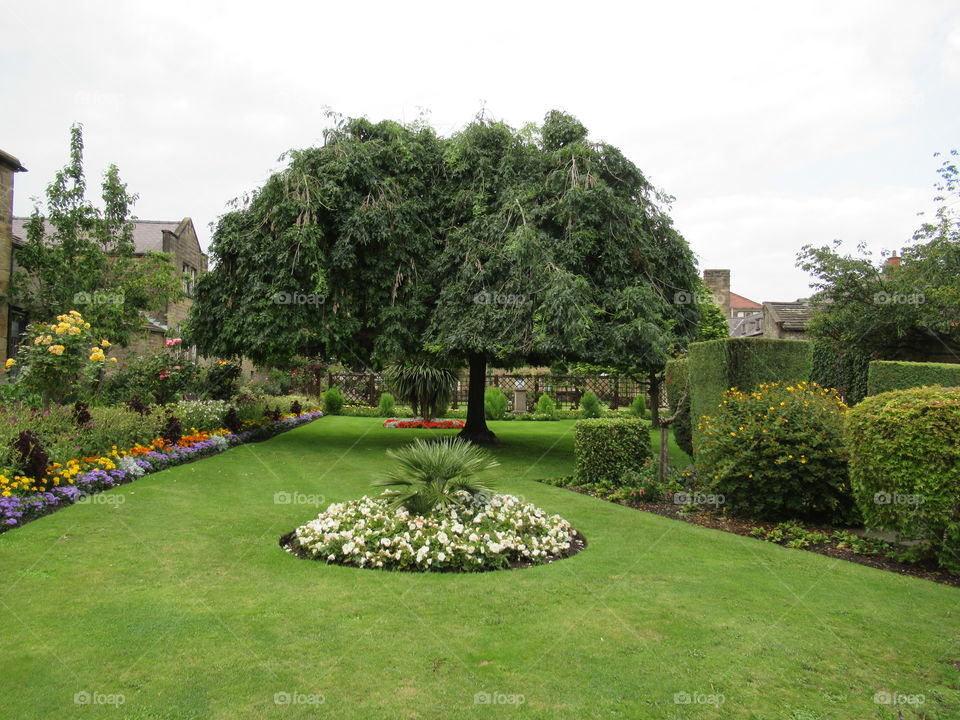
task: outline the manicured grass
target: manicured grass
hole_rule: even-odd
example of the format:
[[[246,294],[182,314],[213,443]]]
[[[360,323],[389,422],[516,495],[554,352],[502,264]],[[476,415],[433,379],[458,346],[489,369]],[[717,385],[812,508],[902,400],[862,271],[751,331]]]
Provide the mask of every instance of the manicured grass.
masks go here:
[[[275,503],[297,492],[301,501],[337,501],[369,493],[368,481],[385,466],[385,450],[418,437],[453,433],[383,429],[378,419],[330,417],[261,444],[238,447],[220,456],[166,471],[109,492],[124,503],[74,506],[0,537],[4,621],[0,718],[170,719],[301,718],[734,718],[800,720],[892,718],[891,707],[873,702],[878,691],[924,697],[918,713],[903,705],[904,718],[960,718],[960,673],[950,662],[960,660],[960,595],[956,589],[650,515],[532,481],[572,472],[572,422],[493,424],[507,444],[498,449],[500,486],[570,520],[589,540],[586,550],[572,558],[533,569],[472,575],[389,573],[332,566],[293,558],[277,547],[278,536],[317,514],[319,505]],[[124,695],[123,707],[73,704],[77,692]],[[674,703],[675,693],[723,694],[722,706]],[[474,704],[478,692],[524,697],[521,706]],[[323,696],[324,704],[275,704],[277,693]]]

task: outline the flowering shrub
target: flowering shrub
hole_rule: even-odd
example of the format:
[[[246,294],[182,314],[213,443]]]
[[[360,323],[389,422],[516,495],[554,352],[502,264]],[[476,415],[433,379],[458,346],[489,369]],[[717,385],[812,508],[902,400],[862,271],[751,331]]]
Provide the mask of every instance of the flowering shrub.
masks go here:
[[[697,427],[701,438],[696,459],[700,478],[706,491],[724,495],[728,508],[760,520],[803,520],[841,523],[853,521],[856,517],[848,477],[847,460],[843,442],[843,422],[848,408],[834,391],[811,383],[801,382],[791,385],[780,383],[761,384],[756,391],[747,393],[734,388],[725,392],[721,403],[712,416],[703,416]]]
[[[364,497],[358,500],[331,505],[315,519],[296,529],[294,533],[295,546],[310,557],[341,565],[398,570],[474,572],[507,568],[521,564],[543,564],[566,555],[573,546],[574,532],[568,522],[509,495],[495,495],[480,501],[424,516],[411,514],[403,507],[391,509],[385,499]]]
[[[85,321],[79,312],[72,310],[68,313],[57,316],[55,323],[31,323],[26,330],[15,360],[11,358],[5,365],[7,371],[19,364],[20,370],[17,382],[40,395],[46,408],[53,402],[61,403],[74,397],[83,381],[91,382],[99,373],[106,360],[106,350],[112,344],[94,333],[89,322]]]
[[[174,413],[181,421],[184,427],[209,430],[224,427],[224,419],[230,406],[228,402],[220,400],[198,400],[194,401],[179,401],[174,409]]]
[[[125,403],[136,397],[143,402],[164,404],[176,401],[188,393],[200,393],[204,389],[201,381],[202,369],[185,351],[180,338],[168,338],[163,349],[148,355],[139,356],[125,361],[119,371],[110,375],[105,385],[104,398],[109,403]]]
[[[384,427],[391,428],[414,429],[461,429],[465,426],[465,421],[459,420],[434,420],[412,419],[400,419],[392,418],[384,421]]]

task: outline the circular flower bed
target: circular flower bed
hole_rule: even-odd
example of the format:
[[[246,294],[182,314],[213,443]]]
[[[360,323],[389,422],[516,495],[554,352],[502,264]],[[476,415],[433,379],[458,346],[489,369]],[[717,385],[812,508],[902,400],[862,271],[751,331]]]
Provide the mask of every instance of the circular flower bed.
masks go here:
[[[466,423],[461,420],[425,420],[421,418],[415,418],[413,419],[389,419],[384,422],[384,427],[392,428],[415,429],[462,429]]]
[[[584,538],[559,516],[551,515],[510,495],[495,495],[486,500],[448,508],[424,516],[412,514],[403,507],[392,509],[384,499],[364,497],[357,500],[331,505],[315,519],[281,538],[281,546],[299,557],[323,560],[328,563],[360,567],[415,571],[476,572],[543,564],[575,554],[585,546]]]

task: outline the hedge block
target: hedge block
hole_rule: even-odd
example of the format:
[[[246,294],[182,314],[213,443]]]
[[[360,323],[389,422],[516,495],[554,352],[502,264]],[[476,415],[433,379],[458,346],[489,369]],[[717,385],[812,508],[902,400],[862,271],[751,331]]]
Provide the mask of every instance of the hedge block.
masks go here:
[[[576,475],[578,482],[585,483],[605,482],[616,483],[629,471],[639,470],[652,456],[649,421],[637,418],[611,419],[600,418],[579,420],[574,425],[574,440]]]
[[[693,455],[689,387],[689,374],[687,357],[670,359],[665,366],[665,385],[670,412],[676,416],[671,426],[677,445],[689,455]],[[682,408],[679,404],[683,399]]]
[[[723,393],[733,387],[749,392],[762,383],[782,381],[789,382],[809,381],[812,367],[812,344],[808,341],[759,338],[729,338],[690,344],[688,358],[693,446],[695,451],[699,440],[696,426],[701,416],[711,414],[721,402]]]
[[[921,362],[891,361],[871,361],[869,365],[867,385],[867,395],[874,395],[895,390],[902,390],[927,386],[960,387],[960,364]]]

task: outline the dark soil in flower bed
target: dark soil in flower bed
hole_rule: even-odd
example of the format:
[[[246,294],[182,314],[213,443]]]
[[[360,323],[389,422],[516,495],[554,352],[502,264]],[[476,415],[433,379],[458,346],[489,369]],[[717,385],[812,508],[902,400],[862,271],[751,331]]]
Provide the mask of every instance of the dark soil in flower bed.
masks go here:
[[[514,563],[505,568],[485,568],[472,571],[463,571],[450,568],[434,569],[405,568],[401,569],[364,567],[355,569],[366,570],[376,570],[390,572],[424,572],[468,574],[506,570],[522,569],[550,564],[555,561],[571,557],[585,549],[587,542],[585,537],[577,530],[573,530],[571,546],[564,552],[537,563],[523,562]],[[301,559],[314,560],[326,563],[324,559],[311,557],[297,542],[294,530],[281,536],[279,540],[280,547],[291,554]],[[342,565],[346,567],[356,567],[351,565]]]
[[[866,555],[839,548],[830,542],[796,549],[809,551],[875,568],[956,587],[960,587],[960,577],[941,571],[931,564],[913,564],[900,562],[883,555]],[[656,514],[668,518],[740,535],[764,542],[768,541],[753,537],[750,530],[757,527],[768,529],[775,527],[776,523],[760,522],[728,515],[722,515],[706,510],[699,510],[695,512],[681,512],[681,506],[667,502],[657,503],[641,503],[637,504],[621,502],[619,504],[639,510]],[[830,534],[838,528],[824,528],[812,526],[803,526],[810,531],[818,531]],[[571,486],[566,488],[583,494],[589,494],[576,487]]]

